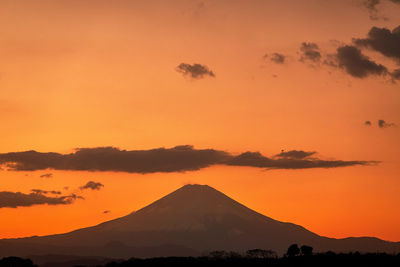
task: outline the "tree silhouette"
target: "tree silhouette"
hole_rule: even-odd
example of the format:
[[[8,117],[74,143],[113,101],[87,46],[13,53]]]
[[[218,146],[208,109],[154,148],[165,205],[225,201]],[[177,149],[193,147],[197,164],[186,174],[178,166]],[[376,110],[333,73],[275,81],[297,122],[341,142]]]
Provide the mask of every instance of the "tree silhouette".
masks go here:
[[[209,255],[210,257],[220,259],[225,258],[229,255],[228,254],[227,252],[223,250],[218,250],[220,251],[213,251],[209,253]]]
[[[248,250],[246,253],[246,256],[249,258],[263,258],[261,259],[269,258],[273,258],[277,257],[277,253],[271,250],[253,249],[252,250]]]
[[[242,255],[234,251],[229,251],[231,252],[227,252],[227,258],[232,259],[238,259],[242,258]]]
[[[33,264],[33,262],[29,259],[24,259],[17,257],[6,257],[0,260],[0,267],[37,267],[37,266]]]
[[[290,246],[289,247],[286,254],[288,255],[286,256],[293,257],[299,254],[300,252],[300,250],[297,244],[293,244]]]
[[[300,251],[301,249],[301,254],[305,256],[309,256],[312,255],[313,251],[313,247],[305,245],[303,245],[302,247],[301,245]]]

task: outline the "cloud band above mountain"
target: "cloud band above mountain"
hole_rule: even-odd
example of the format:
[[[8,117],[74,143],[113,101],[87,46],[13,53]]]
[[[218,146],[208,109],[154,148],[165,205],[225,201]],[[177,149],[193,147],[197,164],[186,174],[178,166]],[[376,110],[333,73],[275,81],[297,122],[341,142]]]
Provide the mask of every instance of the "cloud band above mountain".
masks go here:
[[[372,161],[354,161],[332,160],[324,160],[314,157],[315,152],[296,151],[296,150],[281,153],[272,157],[267,157],[258,152],[247,152],[237,155],[233,155],[227,152],[213,149],[195,149],[194,147],[186,145],[187,146],[178,146],[171,148],[160,148],[148,150],[137,150],[127,151],[112,147],[84,148],[78,149],[73,153],[68,154],[35,152],[37,151],[13,152],[0,154],[0,164],[8,170],[19,171],[31,171],[48,169],[61,170],[88,171],[111,171],[135,173],[175,172],[192,171],[215,165],[243,166],[272,169],[295,169],[318,168],[333,168],[360,165],[369,165],[377,163]]]

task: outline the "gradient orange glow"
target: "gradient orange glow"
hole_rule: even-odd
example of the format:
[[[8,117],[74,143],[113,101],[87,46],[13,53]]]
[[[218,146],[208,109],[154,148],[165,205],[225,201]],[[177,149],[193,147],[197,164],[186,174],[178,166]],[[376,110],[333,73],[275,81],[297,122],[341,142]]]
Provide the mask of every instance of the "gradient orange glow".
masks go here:
[[[400,86],[377,76],[364,79],[352,78],[340,70],[327,67],[314,68],[298,61],[301,42],[316,42],[326,54],[334,52],[335,42],[348,43],[354,37],[364,37],[372,26],[392,28],[400,25],[400,8],[386,4],[381,8],[390,21],[372,21],[357,1],[288,0],[154,1],[59,0],[15,1],[3,0],[0,5],[1,40],[0,45],[0,112],[1,128],[0,153],[29,150],[67,153],[78,147],[116,146],[125,149],[144,149],[189,144],[199,148],[213,148],[231,152],[258,151],[266,155],[278,154],[282,149],[299,149],[318,152],[322,157],[346,160],[371,160],[382,161],[380,165],[329,169],[295,170],[263,170],[245,167],[216,166],[194,172],[176,173],[136,174],[105,172],[48,171],[22,172],[0,171],[0,191],[27,192],[34,188],[72,193],[89,180],[101,181],[105,186],[102,190],[80,192],[85,198],[70,205],[56,206],[41,205],[23,208],[0,208],[0,238],[18,237],[58,233],[92,225],[127,214],[144,206],[187,183],[208,184],[247,206],[274,219],[293,222],[321,235],[332,237],[373,236],[392,241],[400,241],[400,214],[397,207],[400,202],[400,127],[382,128],[364,126],[363,121],[381,119],[400,124]],[[186,79],[174,70],[180,62],[205,64],[215,71],[217,77],[197,80]],[[277,65],[263,59],[264,54],[274,52],[289,54],[286,64]],[[367,54],[394,69],[396,64],[368,50]],[[53,172],[51,180],[38,177],[45,172]]]

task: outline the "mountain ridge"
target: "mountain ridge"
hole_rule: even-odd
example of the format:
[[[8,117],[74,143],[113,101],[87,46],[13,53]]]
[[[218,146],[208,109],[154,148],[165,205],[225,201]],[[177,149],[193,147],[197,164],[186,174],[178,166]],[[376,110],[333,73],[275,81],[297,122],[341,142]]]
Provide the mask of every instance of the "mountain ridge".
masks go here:
[[[271,249],[282,255],[290,244],[295,243],[310,245],[314,247],[316,251],[330,250],[340,252],[356,251],[365,252],[381,252],[396,253],[400,252],[400,243],[386,241],[369,237],[338,239],[324,237],[314,233],[299,225],[287,222],[280,222],[248,208],[219,191],[207,185],[195,185],[184,186],[140,209],[125,216],[89,227],[80,229],[66,233],[46,236],[15,239],[0,240],[0,251],[4,250],[15,253],[25,253],[34,248],[37,253],[41,253],[40,246],[48,254],[52,252],[59,254],[68,252],[83,256],[93,256],[94,251],[98,251],[104,256],[115,257],[150,256],[180,256],[197,255],[206,251],[221,250],[243,251],[254,248]]]

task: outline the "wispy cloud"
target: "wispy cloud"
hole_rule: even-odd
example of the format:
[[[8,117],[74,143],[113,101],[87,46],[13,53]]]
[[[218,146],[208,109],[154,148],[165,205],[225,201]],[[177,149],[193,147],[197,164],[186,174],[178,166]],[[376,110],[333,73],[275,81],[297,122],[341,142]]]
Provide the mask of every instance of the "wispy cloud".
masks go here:
[[[268,59],[274,63],[279,64],[281,64],[285,63],[286,59],[286,56],[280,53],[275,53],[277,52],[270,54],[272,55],[265,54],[263,58],[265,59],[270,58]]]
[[[393,123],[389,123],[382,119],[380,119],[379,121],[378,119],[378,124],[379,128],[383,129],[386,128],[392,127],[396,125]]]
[[[52,178],[53,176],[53,174],[51,173],[48,173],[40,175],[40,178]]]
[[[311,43],[303,42],[300,47],[301,55],[300,61],[306,61],[319,62],[321,58],[321,55],[319,47],[316,43]]]

